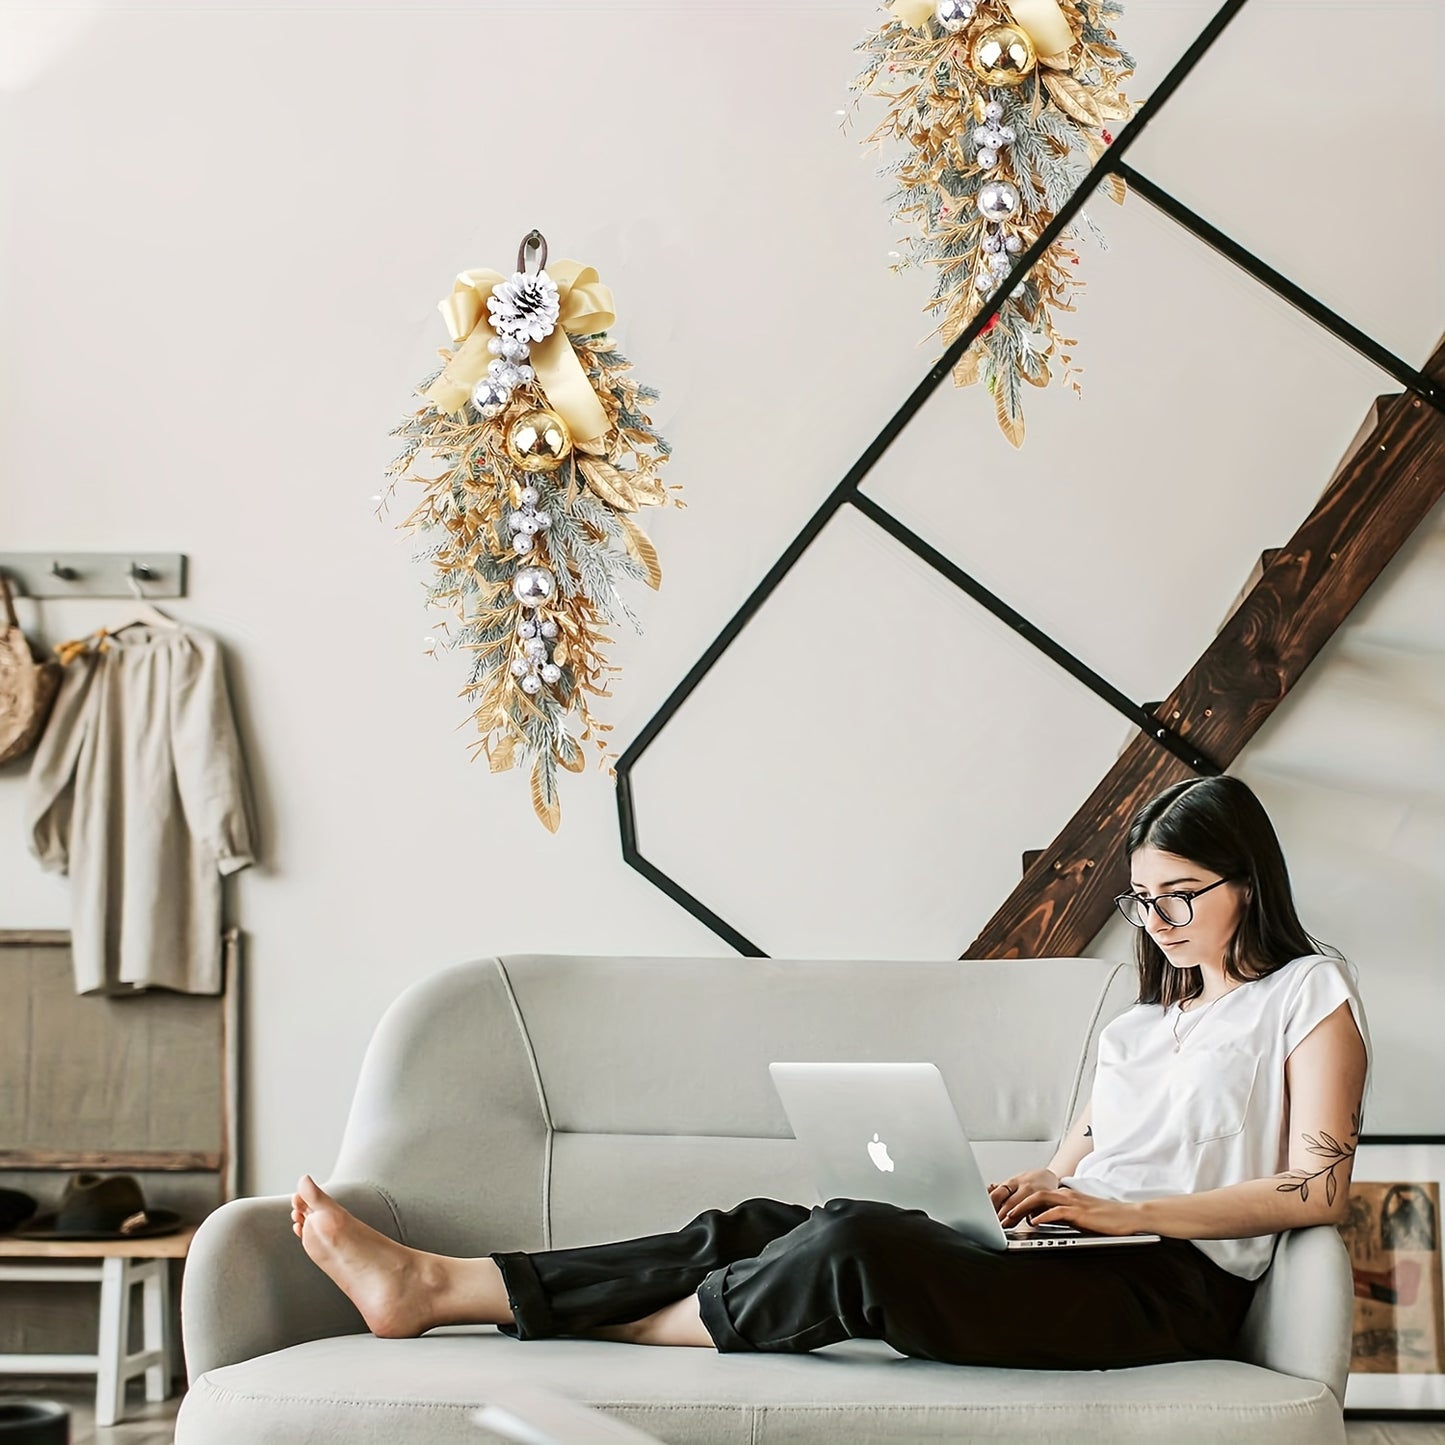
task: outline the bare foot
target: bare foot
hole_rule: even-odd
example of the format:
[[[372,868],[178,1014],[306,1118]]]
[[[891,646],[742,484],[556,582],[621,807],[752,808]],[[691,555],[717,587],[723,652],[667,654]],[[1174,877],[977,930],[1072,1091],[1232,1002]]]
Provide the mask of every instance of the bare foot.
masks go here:
[[[309,1256],[349,1297],[374,1335],[385,1338],[412,1338],[441,1321],[431,1316],[431,1302],[441,1291],[440,1260],[391,1240],[359,1220],[322,1190],[309,1175],[302,1175],[292,1199],[292,1226]]]

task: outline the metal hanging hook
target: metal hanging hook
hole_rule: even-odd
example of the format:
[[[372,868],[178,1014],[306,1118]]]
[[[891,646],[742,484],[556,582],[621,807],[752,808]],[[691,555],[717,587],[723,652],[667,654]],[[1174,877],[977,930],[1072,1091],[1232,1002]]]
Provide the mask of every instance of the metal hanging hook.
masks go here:
[[[546,269],[548,249],[545,237],[534,228],[525,235],[519,247],[516,270],[528,275],[529,250],[540,254],[536,267],[537,273]]]

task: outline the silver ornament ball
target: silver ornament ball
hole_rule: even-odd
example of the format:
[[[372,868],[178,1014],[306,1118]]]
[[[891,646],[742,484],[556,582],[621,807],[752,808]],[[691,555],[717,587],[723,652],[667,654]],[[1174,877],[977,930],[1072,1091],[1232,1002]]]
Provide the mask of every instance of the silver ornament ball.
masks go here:
[[[510,665],[510,671],[515,676],[522,676],[530,671],[530,665],[526,659],[518,657],[513,659]]]
[[[554,621],[549,619],[542,622],[540,628],[540,633],[542,637],[549,640],[554,639],[558,636],[559,629],[558,624]]]
[[[520,497],[523,506],[534,507],[540,498],[540,494],[537,488],[529,485],[523,488],[521,492]]]
[[[525,532],[518,532],[513,539],[513,547],[517,554],[523,555],[532,551],[535,545],[533,537]]]
[[[1004,245],[1006,251],[1011,254],[1016,254],[1020,252],[1022,248],[1022,242],[1020,237],[1016,235],[1011,234],[1006,237]]]
[[[991,149],[985,148],[978,151],[976,157],[977,164],[983,168],[991,168],[997,164],[998,158],[997,152]]]
[[[539,692],[542,686],[541,680],[534,674],[530,674],[522,678],[521,685],[524,691],[530,695],[534,695]]]
[[[524,639],[530,639],[536,636],[538,630],[537,625],[532,619],[525,619],[519,623],[517,630],[519,636]]]
[[[502,337],[494,336],[489,340],[487,349],[490,354],[495,357],[503,356],[504,352],[505,343]]]
[[[501,344],[499,353],[510,361],[519,362],[529,354],[529,346],[527,342],[512,336],[500,338]]]
[[[1004,111],[1002,104],[996,101],[991,101],[986,104],[984,112],[986,120],[993,122],[997,122],[1002,118]]]
[[[548,650],[545,641],[540,638],[534,638],[525,643],[525,650],[527,657],[535,661],[541,662],[547,660]]]
[[[561,668],[551,662],[541,668],[541,676],[543,681],[549,684],[554,684],[561,679]]]
[[[510,400],[510,389],[500,385],[490,376],[480,379],[473,388],[472,403],[484,416],[493,416],[499,413]]]
[[[552,525],[553,519],[549,513],[544,511],[536,513],[536,520],[540,529],[544,531],[549,529]]]
[[[966,29],[973,16],[975,8],[974,0],[937,0],[935,7],[935,17],[942,28],[950,34],[957,34]]]
[[[1018,210],[1021,198],[1016,188],[1007,181],[996,180],[985,183],[979,190],[977,203],[979,211],[987,220],[998,222],[1008,219]]]
[[[996,253],[999,249],[1001,244],[998,235],[994,233],[986,234],[981,243],[981,248],[986,254],[990,254]]]
[[[530,566],[520,569],[514,578],[512,586],[514,596],[522,605],[530,608],[539,606],[550,600],[556,591],[556,580],[554,574],[545,567]]]

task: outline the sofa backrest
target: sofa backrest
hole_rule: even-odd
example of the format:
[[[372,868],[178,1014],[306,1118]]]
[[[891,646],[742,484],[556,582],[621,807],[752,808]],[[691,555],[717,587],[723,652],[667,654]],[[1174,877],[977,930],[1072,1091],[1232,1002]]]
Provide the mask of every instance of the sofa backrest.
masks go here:
[[[385,1015],[367,1053],[334,1178],[371,1182],[391,1199],[405,1242],[452,1255],[565,1246],[675,1228],[700,1211],[761,1194],[807,1203],[815,1198],[766,1068],[772,1060],[928,1060],[938,1065],[987,1175],[1044,1164],[1089,1092],[1098,1030],[1137,997],[1134,967],[1091,959],[921,962],[510,956],[450,968],[407,989]]]

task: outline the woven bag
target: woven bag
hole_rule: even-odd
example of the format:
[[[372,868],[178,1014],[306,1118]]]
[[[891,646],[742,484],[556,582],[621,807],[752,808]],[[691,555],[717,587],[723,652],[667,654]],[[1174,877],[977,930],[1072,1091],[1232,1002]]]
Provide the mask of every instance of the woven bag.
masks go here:
[[[0,593],[3,597],[6,625],[0,629],[0,764],[7,763],[25,754],[37,741],[44,727],[60,681],[60,667],[54,662],[36,662],[16,615],[8,578],[0,571]]]

